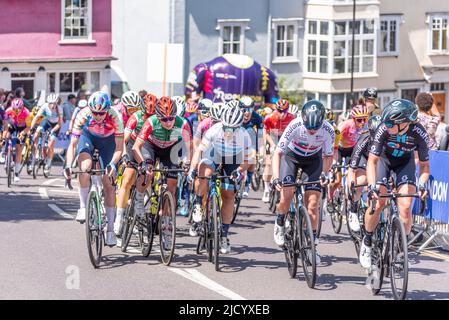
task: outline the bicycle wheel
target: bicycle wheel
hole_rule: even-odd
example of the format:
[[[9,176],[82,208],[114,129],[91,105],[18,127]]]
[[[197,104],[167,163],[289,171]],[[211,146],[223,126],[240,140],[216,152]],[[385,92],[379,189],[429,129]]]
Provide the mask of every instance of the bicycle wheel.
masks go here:
[[[213,231],[213,262],[215,266],[215,271],[219,271],[219,258],[220,250],[221,226],[221,217],[218,199],[215,195],[212,197],[211,210],[211,216],[210,216],[213,228],[212,233]]]
[[[374,270],[372,270],[371,275],[371,279],[370,284],[373,295],[377,295],[381,290],[383,282],[385,271],[384,257],[382,255],[383,242],[384,242],[383,236],[385,231],[383,224],[379,223],[374,231],[373,236],[372,243],[373,243],[371,255],[372,262],[372,266],[374,266]]]
[[[335,196],[331,199],[332,205],[334,209],[331,213],[331,220],[334,232],[337,234],[339,234],[341,230],[342,224],[342,212],[344,204],[344,203],[341,198],[341,194],[337,196]]]
[[[287,213],[286,222],[288,218],[289,226],[285,231],[285,239],[284,252],[286,260],[289,273],[291,278],[295,278],[297,273],[297,268],[299,251],[298,220],[297,216],[295,213],[292,220],[291,216],[291,212]]]
[[[134,208],[134,204],[136,200],[135,197],[135,190],[132,195],[130,203],[127,207],[124,214],[123,221],[124,225],[123,226],[122,237],[121,250],[122,252],[126,252],[128,246],[132,235],[133,233],[134,227],[137,219]]]
[[[273,213],[275,213],[276,209],[276,205],[278,204],[280,197],[279,191],[275,190],[273,191],[273,195],[271,199],[270,206],[270,211]]]
[[[197,254],[202,254],[203,250],[207,249],[206,246],[207,241],[206,236],[208,232],[207,223],[203,223],[200,230],[199,231],[200,233],[198,237],[198,241],[196,251]]]
[[[20,174],[22,170],[25,166],[29,167],[28,166],[29,159],[28,161],[29,155],[29,147],[26,143],[25,145],[22,149],[22,156],[19,171]],[[28,173],[28,170],[27,171]]]
[[[257,191],[259,190],[262,178],[261,169],[261,165],[259,161],[256,163],[256,167],[253,175],[251,179],[251,184],[252,190],[256,192]]]
[[[241,201],[242,198],[241,197],[240,191],[236,194],[234,204],[233,215],[232,219],[231,224],[233,224],[237,216]]]
[[[324,208],[324,200],[322,196],[320,198],[319,208],[318,219],[318,223],[316,233],[317,238],[319,238],[320,237],[321,229],[323,221]]]
[[[94,268],[98,268],[100,264],[102,255],[103,243],[103,231],[101,230],[100,211],[98,203],[99,203],[98,195],[95,191],[91,191],[89,194],[87,206],[86,231],[86,237],[89,256],[91,262]]]
[[[171,193],[166,190],[162,196],[162,207],[161,205],[162,214],[159,218],[159,231],[160,249],[161,259],[164,264],[168,266],[171,262],[174,254],[175,249],[176,231],[176,219],[175,202]]]
[[[316,252],[311,222],[310,218],[308,214],[302,206],[298,211],[299,217],[299,228],[300,244],[299,248],[301,256],[302,265],[307,284],[311,288],[315,287],[316,277]]]
[[[11,147],[8,147],[7,150],[7,155],[5,164],[6,168],[7,182],[7,187],[11,187],[11,182],[13,173],[12,172],[13,168],[12,167],[12,151]]]
[[[398,217],[394,217],[392,224],[392,232],[389,245],[390,252],[389,257],[390,277],[391,287],[395,300],[404,300],[407,294],[408,278],[408,249],[406,236],[404,226]]]
[[[144,221],[141,221],[138,228],[139,232],[139,243],[142,255],[147,258],[151,252],[154,235],[153,230],[153,217],[151,209],[151,201],[150,194],[146,190],[144,199],[145,217]]]

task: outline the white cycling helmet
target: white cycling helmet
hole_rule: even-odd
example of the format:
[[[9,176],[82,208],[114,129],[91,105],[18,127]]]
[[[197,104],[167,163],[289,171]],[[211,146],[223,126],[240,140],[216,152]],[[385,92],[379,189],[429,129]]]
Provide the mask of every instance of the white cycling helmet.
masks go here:
[[[56,93],[51,93],[47,96],[46,101],[48,103],[58,103],[59,97],[60,96]]]
[[[226,105],[227,107],[232,108],[239,108],[240,106],[240,102],[237,100],[231,100],[227,102]]]
[[[251,97],[247,96],[243,96],[240,100],[240,107],[245,108],[254,108],[254,101]]]
[[[186,110],[185,105],[185,101],[183,97],[179,96],[173,96],[171,99],[174,103],[176,107],[177,113],[178,116],[183,117],[184,117],[185,111]]]
[[[289,107],[288,112],[293,113],[291,114],[296,115],[301,112],[300,111],[300,110],[298,106],[294,104],[291,104]]]
[[[143,102],[138,92],[134,91],[128,91],[124,93],[121,98],[121,102],[125,105],[126,108],[141,108],[141,107],[143,104]]]
[[[223,125],[223,126],[227,127],[236,128],[240,127],[243,123],[244,114],[242,110],[239,108],[229,107],[225,107],[222,112],[221,117],[221,121]]]
[[[81,109],[85,108],[86,106],[87,108],[88,102],[86,99],[81,99],[78,103],[78,107]]]
[[[221,115],[224,107],[223,103],[213,103],[213,104],[210,109],[210,116],[213,120],[218,122],[219,121],[221,120]]]

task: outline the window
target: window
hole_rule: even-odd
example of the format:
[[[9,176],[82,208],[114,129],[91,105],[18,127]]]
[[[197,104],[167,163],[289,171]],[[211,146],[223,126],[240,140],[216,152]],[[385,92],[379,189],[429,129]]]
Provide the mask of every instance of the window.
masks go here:
[[[380,18],[379,51],[379,55],[399,55],[399,32],[400,16],[384,16]]]
[[[338,93],[336,94],[331,94],[331,109],[335,111],[340,111],[344,110],[345,93]]]
[[[100,88],[100,72],[98,71],[93,71],[95,72],[91,72],[91,83],[90,90],[93,92],[98,91]]]
[[[243,19],[239,20],[218,20],[218,25],[216,29],[220,31],[219,42],[219,55],[229,53],[240,54],[244,54],[244,33],[246,29],[250,29],[247,26],[250,20],[248,19]]]
[[[87,40],[91,38],[92,13],[91,12],[92,4],[92,0],[61,0],[63,30],[62,33],[62,39],[67,40],[78,40],[80,39]]]
[[[56,92],[55,87],[55,80],[56,74],[54,73],[48,73],[47,76],[47,88],[48,92]]]
[[[445,91],[445,83],[431,83],[430,90],[430,91],[434,92],[432,91]]]
[[[415,99],[418,93],[418,89],[402,89],[401,92],[401,97],[402,99],[406,99],[410,101],[415,101]]]
[[[430,20],[430,35],[431,43],[430,47],[432,52],[436,52],[445,53],[449,52],[448,47],[448,39],[449,35],[448,30],[448,24],[449,16],[432,16]]]
[[[77,92],[85,86],[86,82],[86,72],[61,72],[59,75],[59,92],[64,93],[72,93]]]
[[[298,41],[297,34],[297,26],[295,22],[295,24],[281,23],[275,22],[275,59],[290,58],[297,58],[297,45]]]
[[[395,99],[395,93],[393,92],[379,92],[378,95],[378,104],[383,108],[391,101]]]
[[[307,72],[329,74],[341,74],[345,75],[351,72],[352,64],[352,30],[355,34],[354,47],[354,73],[370,73],[375,72],[376,67],[376,63],[375,44],[376,46],[375,20],[369,19],[367,20],[358,20],[354,23],[348,20],[344,21],[309,21],[307,25],[306,35],[307,47]],[[312,28],[312,34],[308,32]]]

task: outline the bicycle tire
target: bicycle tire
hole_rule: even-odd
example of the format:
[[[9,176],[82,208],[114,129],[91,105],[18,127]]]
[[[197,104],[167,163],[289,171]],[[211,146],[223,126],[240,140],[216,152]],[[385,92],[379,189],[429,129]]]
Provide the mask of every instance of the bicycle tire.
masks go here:
[[[159,216],[159,225],[158,227],[159,231],[160,253],[162,262],[166,265],[170,265],[174,255],[176,239],[176,213],[174,200],[172,195],[169,191],[165,190],[162,196],[162,203],[161,210],[164,211],[165,206],[168,202],[168,208],[171,214]],[[171,230],[169,229],[170,234],[171,238],[171,244],[167,247],[164,246],[165,241],[164,238],[164,230],[163,225],[165,222],[163,218],[171,218]]]
[[[233,215],[232,219],[231,224],[233,224],[238,214],[238,212],[242,198],[241,199],[240,191],[236,196],[235,198],[233,211]]]
[[[145,218],[143,222],[142,220],[139,229],[139,242],[141,250],[142,257],[148,257],[151,253],[154,235],[153,230],[153,220],[151,208],[151,201],[151,197],[148,191],[146,191],[144,199],[144,208],[149,208],[145,212]],[[150,206],[149,207],[148,202],[150,202]]]
[[[319,204],[318,221],[316,233],[317,238],[319,238],[320,237],[323,220],[324,202],[324,200],[322,196],[321,195]]]
[[[262,178],[261,170],[261,166],[260,162],[257,162],[255,170],[253,175],[251,179],[251,186],[253,191],[257,192],[260,188],[260,186]]]
[[[308,214],[302,206],[298,211],[299,217],[299,225],[300,247],[301,259],[304,275],[306,279],[307,284],[310,288],[314,288],[316,281],[316,252],[314,240],[313,236],[313,232],[310,218]]]
[[[19,175],[23,169],[25,165],[27,165],[29,151],[29,147],[25,144],[25,146],[22,150],[22,156],[19,171]]]
[[[279,192],[276,190],[274,190],[274,192],[270,208],[270,211],[273,213],[277,212],[276,211],[276,205],[278,204],[280,196]]]
[[[408,248],[404,225],[398,217],[394,217],[392,222],[391,231],[392,232],[389,244],[389,259],[390,281],[393,294],[395,300],[404,300],[407,294],[408,280]],[[403,271],[403,279],[402,284],[398,285],[396,276],[398,272],[401,268]],[[398,255],[403,255],[402,264],[400,257],[398,259]],[[398,249],[398,252],[395,250]],[[395,244],[399,244],[396,246]]]
[[[374,263],[371,263],[378,269],[379,273],[378,277],[377,282],[371,282],[370,284],[373,295],[378,295],[382,288],[383,281],[385,272],[385,262],[384,258],[382,254],[382,247],[384,242],[382,238],[382,235],[384,232],[382,225],[379,222],[373,235],[373,247],[371,255],[372,259],[374,258]]]
[[[124,219],[124,223],[122,237],[121,250],[122,252],[126,252],[128,246],[133,232],[136,221],[136,215],[134,209],[135,197],[135,193],[132,199],[131,197],[132,200],[125,210]]]
[[[299,253],[298,230],[298,220],[296,212],[292,220],[290,211],[287,215],[286,219],[289,219],[291,229],[289,233],[285,232],[284,252],[290,277],[295,278],[297,274],[298,259]]]
[[[101,229],[101,222],[98,221],[101,214],[98,207],[98,196],[95,191],[91,191],[88,197],[88,201],[86,211],[87,211],[86,224],[86,238],[89,256],[91,262],[94,268],[98,268],[100,265],[102,255],[103,245],[103,232]]]
[[[8,189],[9,188],[11,187],[12,173],[12,156],[11,147],[8,147],[7,153],[6,164],[7,185]]]
[[[221,218],[219,204],[217,196],[214,195],[212,198],[212,212],[211,216],[213,227],[213,263],[215,266],[215,271],[219,271],[219,258],[220,250],[221,228]]]
[[[331,215],[331,221],[333,229],[336,234],[339,234],[341,230],[342,224],[342,210],[344,205],[344,201],[340,201],[340,203],[335,204],[334,202],[335,198],[332,198],[332,205],[334,208],[333,212],[329,215]],[[341,197],[340,200],[342,200]]]

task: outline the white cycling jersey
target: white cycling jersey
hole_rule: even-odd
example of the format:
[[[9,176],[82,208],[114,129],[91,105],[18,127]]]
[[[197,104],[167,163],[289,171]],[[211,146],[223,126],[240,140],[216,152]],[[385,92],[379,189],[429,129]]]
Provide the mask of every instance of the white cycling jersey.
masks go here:
[[[277,147],[284,155],[289,149],[296,154],[303,157],[311,156],[317,153],[322,149],[324,156],[333,156],[334,137],[335,135],[333,126],[328,122],[324,120],[322,127],[313,135],[309,134],[305,126],[301,117],[299,117],[292,121],[291,121],[283,133],[280,139]]]
[[[36,116],[38,119],[41,115],[51,123],[54,124],[58,123],[60,117],[62,120],[63,112],[62,107],[58,104],[57,109],[53,110],[49,109],[48,103],[45,103],[39,110]]]
[[[221,158],[228,158],[238,156],[236,163],[241,163],[241,161],[249,161],[253,150],[250,136],[245,129],[241,127],[237,129],[230,138],[225,138],[225,134],[222,123],[216,123],[206,133],[201,142],[199,148],[203,153],[203,157],[215,161]]]

